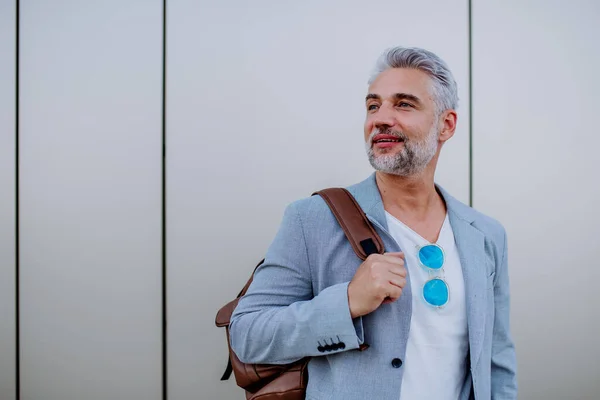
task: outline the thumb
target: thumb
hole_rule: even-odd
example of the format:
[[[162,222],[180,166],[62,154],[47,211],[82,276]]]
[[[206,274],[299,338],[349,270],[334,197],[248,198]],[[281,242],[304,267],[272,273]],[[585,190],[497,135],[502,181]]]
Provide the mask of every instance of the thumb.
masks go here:
[[[384,255],[387,255],[396,257],[404,259],[405,257],[403,252],[386,252],[388,253],[384,253]]]

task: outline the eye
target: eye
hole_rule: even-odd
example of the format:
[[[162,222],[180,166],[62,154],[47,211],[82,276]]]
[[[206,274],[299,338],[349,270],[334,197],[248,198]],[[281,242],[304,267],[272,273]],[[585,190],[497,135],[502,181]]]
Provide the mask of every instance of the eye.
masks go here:
[[[402,108],[406,108],[408,107],[413,108],[414,106],[412,104],[404,102],[400,102],[399,104],[398,102],[398,106]]]
[[[377,109],[378,107],[378,105],[376,104],[371,104],[367,106],[367,110],[369,111],[373,111]]]

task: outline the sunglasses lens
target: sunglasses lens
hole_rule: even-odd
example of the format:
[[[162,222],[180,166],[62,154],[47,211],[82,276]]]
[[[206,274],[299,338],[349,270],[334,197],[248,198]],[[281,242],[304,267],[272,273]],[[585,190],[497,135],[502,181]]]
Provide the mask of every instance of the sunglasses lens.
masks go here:
[[[441,306],[445,305],[448,301],[449,297],[449,290],[447,284],[442,280],[438,278],[433,279],[425,283],[423,290],[423,294],[426,302],[434,306]]]
[[[427,267],[433,269],[440,269],[444,262],[444,256],[443,252],[439,246],[433,245],[426,245],[419,250],[419,258],[422,264]]]

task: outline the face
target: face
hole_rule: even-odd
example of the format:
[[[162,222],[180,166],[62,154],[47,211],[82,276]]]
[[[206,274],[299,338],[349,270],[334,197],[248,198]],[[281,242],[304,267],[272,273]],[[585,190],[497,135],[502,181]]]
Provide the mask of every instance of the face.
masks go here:
[[[432,92],[431,78],[425,73],[416,69],[394,68],[382,72],[370,86],[366,99],[366,110],[367,114],[364,129],[367,153],[371,164],[376,170],[402,176],[411,176],[422,172],[437,153],[440,143],[448,139],[454,131],[448,132],[447,113],[443,116],[438,115]]]

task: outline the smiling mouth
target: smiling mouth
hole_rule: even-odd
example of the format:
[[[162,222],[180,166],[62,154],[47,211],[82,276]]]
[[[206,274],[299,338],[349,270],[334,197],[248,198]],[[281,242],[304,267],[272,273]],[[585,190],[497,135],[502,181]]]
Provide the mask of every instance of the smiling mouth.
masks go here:
[[[404,142],[404,140],[400,138],[392,139],[386,139],[388,138],[384,139],[374,140],[373,143],[387,143]]]

